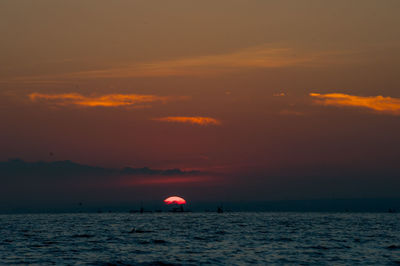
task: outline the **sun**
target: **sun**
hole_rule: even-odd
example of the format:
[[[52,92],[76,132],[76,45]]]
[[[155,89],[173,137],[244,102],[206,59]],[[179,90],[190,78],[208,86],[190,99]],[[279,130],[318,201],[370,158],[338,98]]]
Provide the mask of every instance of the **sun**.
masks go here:
[[[186,204],[186,200],[180,197],[176,196],[172,196],[167,198],[163,201],[168,205],[173,204],[183,205],[181,204]]]

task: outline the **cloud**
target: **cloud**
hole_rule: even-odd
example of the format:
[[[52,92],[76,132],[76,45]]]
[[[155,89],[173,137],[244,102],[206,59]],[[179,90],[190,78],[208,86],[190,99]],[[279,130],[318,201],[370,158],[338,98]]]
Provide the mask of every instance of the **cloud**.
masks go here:
[[[164,97],[153,95],[127,94],[110,94],[99,96],[85,96],[77,93],[57,94],[49,94],[33,93],[29,95],[30,101],[44,101],[49,102],[53,104],[60,105],[71,105],[91,107],[108,107],[129,106],[154,102],[160,101],[165,103],[170,97]]]
[[[313,60],[308,57],[297,57],[292,55],[293,51],[287,48],[256,47],[242,50],[231,53],[210,55],[189,57],[183,58],[129,65],[124,67],[101,70],[87,71],[72,74],[76,77],[89,78],[111,78],[134,77],[150,77],[198,75],[227,72],[240,68],[272,68],[296,65]]]
[[[396,115],[400,115],[400,98],[396,98],[379,96],[371,96],[367,97],[357,96],[339,93],[324,94],[314,93],[310,93],[310,96],[316,98],[315,102],[322,105],[343,106],[349,106],[365,108],[370,109],[376,112],[389,114]]]
[[[349,62],[349,57],[342,57],[351,53],[347,51],[308,51],[284,47],[276,45],[260,45],[262,46],[251,47],[232,52],[226,53],[186,57],[164,60],[144,62],[127,63],[124,65],[116,65],[106,68],[89,70],[53,75],[22,77],[17,78],[13,81],[22,82],[50,82],[53,80],[90,79],[105,78],[123,78],[154,77],[212,75],[232,72],[245,69],[268,68],[277,68],[297,66],[317,66],[330,64],[331,65],[342,61]]]
[[[133,181],[123,183],[123,184],[128,185],[154,185],[175,184],[196,183],[210,182],[208,181],[213,180],[208,177],[200,176],[193,176],[187,177],[171,177],[153,178],[149,179],[149,178],[135,180]]]
[[[219,125],[222,123],[218,120],[210,117],[189,117],[178,116],[174,117],[167,117],[157,118],[153,120],[165,122],[169,122],[184,123],[195,124],[203,126],[214,125]]]
[[[168,169],[164,170],[156,169],[152,169],[147,167],[137,168],[127,167],[122,169],[110,168],[105,168],[96,166],[92,166],[75,163],[68,160],[64,161],[42,162],[26,162],[20,159],[11,159],[4,162],[0,162],[0,172],[2,177],[13,176],[22,176],[20,177],[37,176],[53,178],[60,176],[75,176],[79,177],[84,176],[146,176],[152,175],[157,176],[177,176],[196,175],[200,173],[199,171],[185,171],[178,169]]]

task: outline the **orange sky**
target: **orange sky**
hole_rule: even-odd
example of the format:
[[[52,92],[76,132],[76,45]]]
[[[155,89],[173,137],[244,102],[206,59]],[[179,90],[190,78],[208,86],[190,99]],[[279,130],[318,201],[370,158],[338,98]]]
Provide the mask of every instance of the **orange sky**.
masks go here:
[[[0,5],[0,148],[0,161],[18,157],[29,161],[70,160],[85,164],[122,168],[126,166],[193,169],[226,174],[229,182],[241,184],[241,176],[261,173],[266,176],[280,169],[311,169],[325,165],[348,169],[351,161],[357,171],[364,172],[363,165],[391,170],[400,154],[400,27],[399,0],[321,1],[317,0],[261,1],[224,0],[220,1],[167,1],[43,0],[27,1],[1,0]]]

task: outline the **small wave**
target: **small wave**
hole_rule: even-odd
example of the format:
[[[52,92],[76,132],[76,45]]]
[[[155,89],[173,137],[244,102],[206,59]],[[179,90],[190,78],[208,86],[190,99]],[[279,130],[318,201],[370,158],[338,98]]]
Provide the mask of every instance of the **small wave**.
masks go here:
[[[155,261],[151,262],[148,262],[140,264],[136,264],[138,265],[145,266],[169,266],[182,265],[180,264],[176,264],[167,262],[159,261]]]
[[[319,245],[317,246],[311,246],[310,248],[314,249],[323,250],[329,250],[329,248],[324,246]]]
[[[166,244],[167,242],[167,241],[159,239],[156,239],[151,241],[155,244]]]
[[[130,253],[135,254],[149,254],[152,252],[148,250],[133,249],[135,250],[131,250]],[[148,243],[150,243],[149,241]]]
[[[134,228],[130,231],[128,232],[131,233],[151,233],[155,231],[146,230],[143,230]]]
[[[293,241],[293,239],[285,237],[283,237],[275,239],[275,241],[285,242],[289,242]]]
[[[155,239],[150,241],[144,240],[138,241],[138,243],[143,245],[152,244],[150,243],[155,244],[164,244],[168,243],[167,241],[160,239]]]
[[[57,244],[57,242],[53,241],[44,241],[43,244],[46,245],[50,245]]]
[[[77,234],[70,236],[73,238],[89,238],[94,237],[94,235],[84,234]]]
[[[391,245],[385,248],[388,248],[386,249],[393,250],[399,250],[400,248],[400,246],[398,245]]]
[[[29,247],[34,248],[39,248],[43,247],[43,245],[37,244],[31,244],[33,245],[29,245]]]
[[[109,266],[129,266],[134,264],[131,264],[127,263],[129,264],[119,261],[114,262],[103,263],[100,265]]]

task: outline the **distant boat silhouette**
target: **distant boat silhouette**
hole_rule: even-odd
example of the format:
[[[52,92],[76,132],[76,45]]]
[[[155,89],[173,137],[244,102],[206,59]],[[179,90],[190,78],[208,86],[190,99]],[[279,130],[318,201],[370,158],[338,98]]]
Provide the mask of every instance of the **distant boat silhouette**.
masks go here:
[[[189,210],[184,210],[183,206],[181,204],[179,207],[175,207],[171,210],[169,212],[177,213],[192,212]]]
[[[217,208],[217,213],[223,213],[224,212],[223,209],[223,204],[221,203]]]
[[[143,202],[140,202],[140,206],[139,210],[130,210],[129,213],[142,213],[140,214],[145,213],[151,213],[153,212],[149,210],[145,210],[143,206]]]

